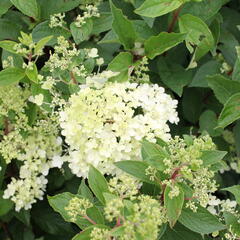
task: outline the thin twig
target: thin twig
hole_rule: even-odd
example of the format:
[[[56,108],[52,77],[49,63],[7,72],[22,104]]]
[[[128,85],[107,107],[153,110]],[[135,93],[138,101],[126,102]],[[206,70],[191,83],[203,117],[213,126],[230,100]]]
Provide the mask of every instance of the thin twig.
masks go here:
[[[180,12],[182,8],[182,6],[180,7],[176,10],[174,11],[172,20],[169,25],[168,29],[168,33],[171,33],[173,30],[178,19]]]

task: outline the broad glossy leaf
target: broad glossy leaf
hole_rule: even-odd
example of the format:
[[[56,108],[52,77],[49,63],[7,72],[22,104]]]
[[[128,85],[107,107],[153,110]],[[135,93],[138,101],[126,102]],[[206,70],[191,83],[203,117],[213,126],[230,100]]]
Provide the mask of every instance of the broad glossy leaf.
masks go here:
[[[12,209],[14,204],[13,203],[11,200],[7,199],[3,199],[3,191],[0,191],[0,216],[2,216],[6,214]]]
[[[221,189],[229,192],[231,192],[233,194],[238,204],[240,204],[240,185],[235,185],[227,188]]]
[[[16,42],[8,40],[3,40],[5,41],[0,41],[0,48],[2,48],[12,53],[16,53],[16,51],[14,49],[15,44],[16,46]]]
[[[118,75],[111,78],[112,81],[123,82],[128,80],[129,76],[129,69],[133,64],[133,56],[131,53],[127,52],[121,52],[110,62],[108,66],[108,70],[110,70],[114,72],[119,72],[119,74]]]
[[[76,22],[71,23],[70,28],[73,38],[76,44],[78,44],[88,39],[92,31],[93,27],[93,23],[91,19],[87,19],[86,22],[81,27],[77,27],[75,23]]]
[[[136,13],[140,15],[153,18],[156,17],[161,16],[173,11],[178,8],[183,4],[183,1],[179,0],[145,0],[141,6],[135,10]]]
[[[179,222],[192,231],[202,234],[209,234],[213,232],[222,230],[226,228],[222,223],[220,223],[217,217],[213,215],[206,209],[200,206],[198,206],[197,212],[193,212],[191,209],[187,208],[182,210],[182,213],[179,219]]]
[[[171,192],[172,188],[169,186],[167,186],[164,192],[164,205],[166,209],[167,213],[168,220],[171,227],[171,228],[174,226],[178,219],[181,213],[184,201],[184,192],[180,185],[176,185],[179,189],[179,195],[172,198],[169,197],[169,193]]]
[[[12,4],[10,0],[1,0],[0,3],[0,17],[5,13],[6,13],[11,6],[12,6]]]
[[[53,36],[53,37],[48,43],[48,45],[52,45],[56,43],[57,41],[57,37],[62,36],[68,39],[71,35],[72,34],[68,31],[59,27],[51,28],[49,26],[49,21],[46,21],[39,24],[34,28],[32,32],[33,39],[36,43],[37,42],[44,38],[49,36]]]
[[[112,26],[114,31],[117,35],[119,39],[119,40],[123,45],[125,49],[132,49],[134,46],[135,41],[136,43],[137,36],[135,30],[133,26],[133,23],[124,16],[122,10],[117,8],[111,1],[111,9],[113,16],[113,22]]]
[[[203,162],[203,166],[206,166],[214,164],[221,161],[223,158],[227,153],[226,151],[213,150],[209,150],[207,151],[202,151],[202,154],[200,158]]]
[[[226,102],[222,111],[219,117],[218,124],[219,127],[224,128],[227,126],[240,118],[240,92],[239,92],[230,97],[227,102]]]
[[[183,88],[192,80],[192,76],[193,74],[192,70],[187,70],[183,68],[180,64],[172,63],[166,61],[165,57],[160,57],[157,63],[159,74],[163,83],[181,97],[183,92]]]
[[[216,113],[210,110],[205,110],[201,115],[199,119],[200,131],[200,132],[204,133],[203,132],[207,131],[209,135],[213,137],[218,136],[222,134],[222,129],[214,129],[217,127],[218,121]]]
[[[34,53],[37,54],[43,49],[46,44],[47,46],[47,43],[54,37],[52,36],[49,36],[45,37],[38,41],[34,50]]]
[[[25,74],[26,72],[27,77],[33,82],[38,83],[38,70],[36,64],[34,63],[32,67],[33,68],[27,68]]]
[[[12,4],[21,11],[21,12],[30,17],[34,17],[32,18],[37,19],[39,18],[39,10],[38,5],[36,0],[11,0]]]
[[[116,162],[115,165],[122,170],[135,177],[145,182],[149,183],[154,184],[149,178],[149,176],[147,176],[145,172],[146,170],[149,166],[150,165],[146,163],[141,161],[137,161],[127,160],[128,161],[124,161]]]
[[[144,44],[146,55],[151,59],[155,58],[156,56],[161,54],[172,48],[185,40],[186,34],[184,33],[173,33],[161,32],[159,35],[150,37],[150,38],[146,40]]]
[[[16,83],[25,77],[25,73],[22,69],[14,67],[10,67],[12,68],[7,68],[1,71],[0,74],[0,86],[6,86],[11,84]]]
[[[104,192],[108,192],[108,186],[107,182],[105,178],[97,169],[92,166],[90,166],[90,168],[88,176],[89,185],[91,189],[95,195],[99,200],[102,204],[105,204],[105,199],[103,195]]]
[[[211,60],[207,62],[200,66],[199,67],[193,78],[191,84],[188,86],[193,87],[208,87],[207,77],[212,75],[220,73],[221,63],[218,62],[214,60]]]
[[[213,90],[216,97],[222,104],[226,103],[227,100],[234,94],[240,92],[240,82],[234,81],[217,74],[218,75],[209,76],[208,79],[208,83],[209,87]]]
[[[185,14],[179,18],[179,25],[180,31],[181,33],[185,33],[187,34],[186,39],[186,45],[189,51],[192,53],[194,49],[193,50],[193,45],[197,46],[197,47],[194,53],[194,58],[193,62],[198,60],[202,57],[209,51],[213,49],[214,45],[214,39],[212,34],[210,30],[206,24],[199,18],[190,14]]]

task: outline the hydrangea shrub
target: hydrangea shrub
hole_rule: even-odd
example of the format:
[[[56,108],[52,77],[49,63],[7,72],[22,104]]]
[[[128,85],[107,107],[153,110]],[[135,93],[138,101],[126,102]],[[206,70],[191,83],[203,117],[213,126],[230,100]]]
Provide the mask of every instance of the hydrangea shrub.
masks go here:
[[[0,90],[0,239],[7,240],[183,240],[240,240],[240,157],[240,66],[239,33],[240,3],[236,0],[0,0],[0,47],[1,51]]]

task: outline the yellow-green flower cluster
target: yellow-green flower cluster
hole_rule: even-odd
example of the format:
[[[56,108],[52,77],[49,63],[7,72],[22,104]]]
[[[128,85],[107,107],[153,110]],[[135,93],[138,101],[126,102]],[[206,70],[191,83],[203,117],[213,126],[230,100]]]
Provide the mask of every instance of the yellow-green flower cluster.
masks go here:
[[[106,207],[104,209],[105,218],[110,222],[111,222],[115,219],[121,218],[123,209],[124,208],[124,204],[122,199],[120,198],[114,198],[106,203]]]
[[[59,27],[63,27],[66,22],[64,21],[65,15],[65,13],[60,13],[56,14],[50,16],[50,21],[49,26],[50,28]]]
[[[107,229],[104,228],[100,228],[94,227],[90,235],[91,239],[92,240],[112,240],[111,233],[111,231]]]
[[[86,87],[80,90],[79,93],[72,95],[64,111],[60,111],[60,124],[62,128],[62,135],[66,137],[66,142],[70,145],[69,154],[69,165],[73,173],[80,177],[87,177],[89,166],[91,164],[98,168],[103,173],[114,174],[116,170],[112,163],[123,160],[137,159],[141,160],[140,147],[141,145],[140,140],[145,138],[152,142],[156,141],[156,136],[167,140],[170,138],[168,122],[177,123],[178,119],[176,110],[177,102],[164,92],[163,88],[156,85],[130,83],[126,82],[124,83],[109,83],[100,89],[93,89]]]
[[[135,195],[137,195],[139,191],[139,189],[141,185],[139,181],[133,177],[132,177],[129,175],[123,173],[119,173],[117,177],[114,177],[109,180],[109,191],[114,194],[116,194],[122,198],[127,198],[134,199],[135,197]]]
[[[186,184],[192,188],[193,194],[190,201],[187,202],[187,206],[191,208],[192,210],[196,210],[195,202],[197,201],[201,205],[205,207],[209,200],[209,194],[214,192],[217,190],[216,186],[216,182],[213,178],[215,173],[207,167],[203,165],[203,159],[201,161],[202,151],[214,150],[216,147],[211,138],[207,135],[208,136],[202,136],[198,138],[192,137],[194,138],[182,139],[178,137],[178,136],[170,140],[168,146],[169,156],[163,160],[165,167],[164,173],[169,175],[169,180],[165,180],[163,183],[167,185],[171,186],[172,190],[170,191],[169,196],[171,198],[178,196],[179,192],[178,186],[174,185],[174,182],[182,182]]]
[[[138,197],[138,203],[133,203],[132,208],[132,212],[129,216],[125,216],[125,220],[123,224],[124,228],[124,236],[120,239],[125,240],[131,239],[134,240],[138,240],[139,238],[147,240],[153,240],[157,239],[158,235],[159,228],[163,223],[167,222],[166,217],[165,211],[163,207],[161,207],[159,201],[154,199],[149,196],[142,195]]]
[[[144,56],[141,60],[139,64],[135,67],[133,67],[132,71],[133,71],[131,75],[129,80],[132,82],[145,83],[150,83],[149,76],[146,72],[150,71],[149,70],[148,66],[148,60],[146,56]]]
[[[87,209],[92,207],[94,205],[87,199],[83,198],[73,197],[69,202],[67,207],[65,207],[65,209],[70,217],[71,217],[71,221],[74,222],[77,220],[77,216],[86,216],[86,213]]]

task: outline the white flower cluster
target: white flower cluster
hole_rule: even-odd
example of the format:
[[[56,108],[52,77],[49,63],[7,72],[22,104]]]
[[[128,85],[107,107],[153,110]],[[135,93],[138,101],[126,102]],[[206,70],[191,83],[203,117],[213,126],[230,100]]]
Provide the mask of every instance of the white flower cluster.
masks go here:
[[[31,129],[31,134],[25,138],[21,136],[21,141],[18,141],[18,145],[15,154],[15,158],[22,162],[19,173],[19,178],[12,177],[12,180],[10,184],[8,184],[7,188],[4,192],[3,198],[7,199],[11,199],[15,204],[16,212],[23,208],[27,210],[27,209],[31,208],[31,205],[36,202],[36,198],[42,200],[44,192],[46,188],[47,181],[46,177],[48,174],[50,168],[56,167],[61,168],[64,161],[64,157],[61,157],[62,148],[61,145],[62,141],[60,137],[57,137],[57,131],[54,124],[49,124],[49,121],[41,120],[39,124]]]
[[[165,93],[163,88],[156,85],[130,83],[126,82],[124,83],[109,83],[100,89],[92,89],[88,87],[81,89],[78,94],[72,95],[69,101],[69,105],[65,107],[65,110],[60,112],[60,124],[62,128],[62,135],[66,137],[66,141],[70,146],[68,159],[70,167],[73,173],[80,177],[87,177],[90,163],[104,173],[109,174],[114,174],[116,170],[112,163],[123,160],[137,159],[141,160],[140,153],[141,139],[145,138],[152,142],[156,142],[156,136],[167,141],[170,138],[168,122],[175,123],[179,121],[176,110],[177,100],[172,100],[169,95]]]
[[[77,16],[75,23],[76,27],[81,27],[85,24],[87,19],[91,19],[93,17],[100,17],[100,13],[99,13],[97,5],[93,5],[89,4],[91,5],[86,5],[85,10],[82,16],[80,15]]]
[[[64,21],[65,15],[65,13],[60,13],[56,14],[50,16],[50,21],[49,26],[50,28],[59,27],[63,27],[66,22]]]

